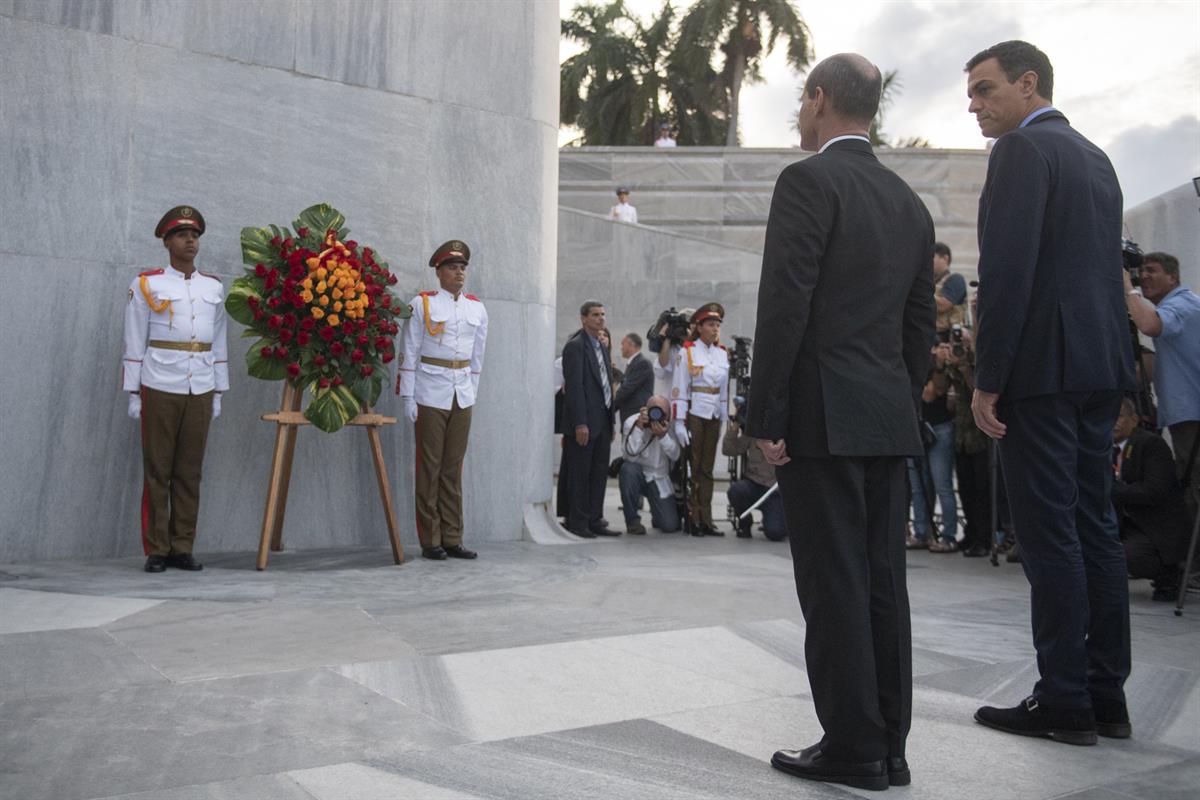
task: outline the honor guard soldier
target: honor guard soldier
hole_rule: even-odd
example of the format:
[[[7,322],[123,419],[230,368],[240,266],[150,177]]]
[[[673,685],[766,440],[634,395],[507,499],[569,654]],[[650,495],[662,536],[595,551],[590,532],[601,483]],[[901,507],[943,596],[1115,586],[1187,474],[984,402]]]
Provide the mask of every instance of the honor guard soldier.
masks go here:
[[[166,213],[155,228],[155,236],[163,240],[171,266],[141,273],[129,287],[125,317],[123,372],[123,389],[129,393],[128,416],[141,420],[144,481],[141,520],[146,572],[163,572],[167,566],[192,571],[203,569],[192,554],[198,516],[202,464],[210,422],[220,414],[221,393],[229,388],[223,287],[218,278],[197,271],[194,264],[205,225],[202,214],[191,206],[177,206]]]
[[[692,535],[724,536],[714,526],[711,508],[714,478],[713,472],[720,435],[721,423],[727,418],[729,362],[727,352],[718,340],[725,311],[719,303],[710,303],[700,307],[691,317],[694,339],[684,342],[676,361],[671,392],[676,438],[683,444],[690,444],[689,464],[693,477],[692,512]]]
[[[478,554],[462,546],[463,526],[461,474],[486,343],[488,318],[484,304],[475,296],[462,293],[471,251],[463,241],[452,240],[437,248],[428,264],[435,269],[441,289],[421,293],[412,300],[412,314],[405,324],[404,350],[400,368],[400,390],[409,420],[415,424],[416,450],[415,496],[416,523],[423,557],[435,560],[452,558],[474,559]]]

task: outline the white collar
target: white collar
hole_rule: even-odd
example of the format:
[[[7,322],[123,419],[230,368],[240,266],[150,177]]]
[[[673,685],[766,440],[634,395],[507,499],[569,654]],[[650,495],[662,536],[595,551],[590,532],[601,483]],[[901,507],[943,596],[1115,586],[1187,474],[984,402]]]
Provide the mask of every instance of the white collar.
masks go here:
[[[848,134],[835,137],[829,140],[818,150],[818,154],[822,153],[831,145],[840,141],[855,139],[863,141],[870,144],[870,140],[865,136],[854,134]]]

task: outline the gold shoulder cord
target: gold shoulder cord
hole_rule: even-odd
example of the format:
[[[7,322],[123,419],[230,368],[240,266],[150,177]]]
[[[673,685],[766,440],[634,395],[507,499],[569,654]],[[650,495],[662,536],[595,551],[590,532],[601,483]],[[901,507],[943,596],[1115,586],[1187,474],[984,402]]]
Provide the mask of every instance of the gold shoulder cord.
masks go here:
[[[431,324],[429,304],[429,296],[422,294],[425,328],[429,335],[435,337],[441,335],[444,329],[445,322],[438,323],[435,325]]]
[[[687,357],[689,374],[693,377],[697,377],[701,375],[705,365],[695,366],[693,365],[692,350],[694,348],[684,348],[687,352]]]
[[[150,291],[147,277],[143,275],[139,277],[139,285],[141,292],[149,307],[155,313],[169,312],[169,328],[173,328],[173,307],[171,299],[165,299],[156,303],[153,298]]]

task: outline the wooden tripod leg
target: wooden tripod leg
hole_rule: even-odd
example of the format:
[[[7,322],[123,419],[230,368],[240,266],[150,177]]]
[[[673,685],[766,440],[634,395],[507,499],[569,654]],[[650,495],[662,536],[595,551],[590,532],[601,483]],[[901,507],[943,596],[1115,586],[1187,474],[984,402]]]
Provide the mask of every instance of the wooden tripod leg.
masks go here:
[[[367,430],[381,498],[385,513],[390,541],[393,552],[394,562],[398,565],[404,562],[403,550],[399,537],[398,527],[394,512],[391,494],[378,426],[370,425]]]
[[[266,569],[268,558],[268,551],[271,535],[275,527],[275,519],[278,508],[278,498],[281,475],[287,440],[287,425],[277,424],[274,452],[266,502],[256,566],[259,571]],[[292,401],[293,387],[285,380],[280,410],[287,411]]]
[[[281,480],[276,517],[271,536],[270,550],[277,552],[283,550],[282,535],[287,503],[298,429],[297,425],[288,425]],[[302,389],[296,388],[292,392],[292,399],[289,411],[300,411],[303,394]]]

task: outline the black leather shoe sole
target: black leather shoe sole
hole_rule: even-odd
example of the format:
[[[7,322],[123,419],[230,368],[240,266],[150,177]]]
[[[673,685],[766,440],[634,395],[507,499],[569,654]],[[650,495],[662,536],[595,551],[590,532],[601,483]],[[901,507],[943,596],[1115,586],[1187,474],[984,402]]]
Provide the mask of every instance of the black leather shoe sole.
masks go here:
[[[1097,730],[1086,731],[1068,730],[1052,728],[1030,729],[1019,729],[1006,726],[982,717],[977,711],[974,717],[976,722],[993,729],[1008,733],[1036,738],[1046,738],[1062,743],[1080,746],[1090,746],[1098,743]]]
[[[888,781],[890,786],[906,786],[911,784],[911,773],[905,758],[888,757],[887,762]]]
[[[1097,722],[1097,734],[1107,738],[1124,739],[1132,737],[1132,728],[1131,723],[1126,722],[1122,723],[1109,723]]]
[[[848,775],[841,775],[833,772],[827,773],[803,769],[773,756],[771,762],[772,766],[776,769],[799,778],[816,781],[842,784],[850,787],[875,791],[886,790],[889,786],[889,775],[876,776]]]

